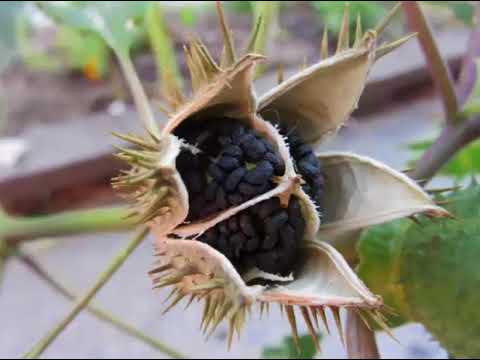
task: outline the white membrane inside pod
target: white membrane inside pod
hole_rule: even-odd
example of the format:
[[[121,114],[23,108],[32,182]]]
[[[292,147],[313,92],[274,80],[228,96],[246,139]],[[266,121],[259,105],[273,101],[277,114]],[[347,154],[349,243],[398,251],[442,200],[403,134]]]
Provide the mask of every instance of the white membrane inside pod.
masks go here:
[[[319,232],[320,236],[326,240],[344,233],[354,230],[419,213],[429,213],[435,216],[448,216],[448,212],[436,205],[427,193],[409,177],[381,163],[370,158],[349,153],[325,153],[318,156],[322,163],[325,179],[325,191],[326,195],[323,207],[324,213],[323,224]]]
[[[374,59],[375,51],[375,39],[374,37],[362,47],[346,50],[323,60],[299,72],[261,96],[259,102],[259,112],[266,116],[270,113],[274,114],[284,123],[296,128],[304,140],[308,142],[314,142],[338,129],[347,119],[356,106],[366,83],[366,79]]]
[[[381,299],[373,295],[361,281],[339,253],[332,247],[325,243],[309,243],[305,248],[305,261],[296,274],[294,281],[286,285],[280,285],[263,291],[258,298],[259,301],[279,303],[286,305],[347,307],[351,306],[373,308],[380,307],[384,304]]]

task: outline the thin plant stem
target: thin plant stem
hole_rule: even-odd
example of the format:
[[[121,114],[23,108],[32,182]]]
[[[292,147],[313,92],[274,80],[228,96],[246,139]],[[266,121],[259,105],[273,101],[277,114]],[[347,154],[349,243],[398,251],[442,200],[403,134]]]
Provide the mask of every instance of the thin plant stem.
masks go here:
[[[149,229],[145,227],[132,239],[125,249],[119,252],[111,263],[103,273],[99,277],[92,287],[85,295],[78,299],[71,311],[43,338],[27,353],[24,356],[25,359],[35,359],[42,355],[44,352],[79,314],[89,303],[92,299],[112,277],[134,251],[139,246],[149,233]]]
[[[93,305],[89,305],[86,309],[87,311],[99,319],[113,326],[126,334],[143,342],[154,349],[163,353],[172,358],[179,359],[185,358],[186,357],[156,339],[142,332],[138,329],[119,319],[105,310]],[[31,256],[17,249],[15,253],[16,257],[35,274],[54,290],[67,299],[73,301],[77,300],[77,295],[59,282]]]
[[[421,9],[418,1],[404,1],[402,2],[409,28],[413,31],[418,33],[418,39],[424,54],[429,71],[436,87],[440,93],[443,104],[446,117],[448,122],[453,123],[458,120],[457,114],[459,107],[453,79],[447,65],[444,61],[441,55],[426,18]]]
[[[160,129],[156,121],[148,99],[143,87],[137,74],[135,68],[129,55],[128,54],[117,53],[117,55],[119,62],[131,91],[137,109],[147,131],[154,135],[160,136]]]
[[[135,225],[135,219],[127,217],[129,213],[128,209],[124,207],[116,207],[112,208],[102,208],[86,210],[71,211],[63,213],[50,215],[31,217],[12,217],[4,215],[0,218],[0,238],[5,239],[10,247],[20,242],[43,237],[63,236],[68,235],[118,231],[130,229]]]

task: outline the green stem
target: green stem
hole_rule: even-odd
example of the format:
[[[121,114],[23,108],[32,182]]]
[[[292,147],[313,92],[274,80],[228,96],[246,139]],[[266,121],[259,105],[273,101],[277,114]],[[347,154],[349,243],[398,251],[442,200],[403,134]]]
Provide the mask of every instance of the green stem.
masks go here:
[[[59,214],[25,218],[15,217],[6,217],[0,220],[0,238],[7,239],[9,245],[13,245],[19,242],[44,237],[72,235],[76,234],[118,231],[132,228],[135,224],[134,219],[130,218],[126,218],[128,214],[128,209],[119,207],[117,208],[105,208],[88,210],[72,211]]]
[[[117,52],[117,56],[133,96],[136,107],[147,131],[157,136],[161,133],[157,123],[156,122],[148,99],[143,87],[139,79],[131,59],[128,53],[124,54]]]
[[[35,359],[42,355],[43,353],[77,316],[89,303],[92,299],[99,291],[107,283],[133,252],[142,242],[146,237],[149,232],[149,228],[143,228],[126,247],[126,248],[119,253],[105,271],[101,274],[92,288],[82,297],[78,300],[69,314],[56,325],[52,331],[47,334],[48,335],[41,340],[23,357],[27,359]]]
[[[185,358],[186,357],[169,347],[158,340],[142,332],[141,331],[117,318],[106,311],[93,305],[89,305],[86,310],[101,320],[112,325],[119,330],[139,340],[172,358],[179,359]],[[73,301],[77,300],[77,296],[49,274],[37,261],[27,254],[24,254],[21,250],[17,250],[16,255],[30,270],[43,280],[54,290],[69,300]]]

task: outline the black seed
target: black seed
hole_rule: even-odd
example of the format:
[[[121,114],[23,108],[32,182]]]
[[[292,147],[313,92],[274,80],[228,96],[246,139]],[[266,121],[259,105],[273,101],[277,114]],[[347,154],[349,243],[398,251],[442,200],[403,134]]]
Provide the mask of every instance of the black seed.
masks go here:
[[[260,219],[264,219],[269,216],[276,210],[278,209],[279,203],[279,202],[278,198],[273,198],[261,203],[258,208],[257,213]]]
[[[284,175],[285,171],[285,164],[282,158],[278,155],[274,153],[270,152],[265,155],[265,159],[271,163],[274,169],[274,174],[278,176]]]
[[[209,203],[209,204],[203,207],[200,211],[200,217],[207,217],[212,214],[218,211],[218,208],[216,204],[214,203]]]
[[[268,181],[273,175],[274,170],[272,165],[267,161],[261,161],[255,168],[247,172],[244,178],[246,182],[255,185],[260,185]]]
[[[294,228],[290,225],[289,224],[285,224],[281,229],[279,232],[281,242],[281,246],[286,248],[290,250],[295,249],[296,242],[297,240],[295,237],[295,232]]]
[[[246,244],[245,249],[247,252],[251,252],[257,250],[260,244],[258,237],[251,237],[247,239],[247,243]]]
[[[213,181],[208,184],[208,185],[205,192],[205,197],[206,201],[211,202],[212,200],[213,202],[216,197],[217,190],[218,188],[218,184],[214,181]]]
[[[217,162],[217,165],[221,167],[222,169],[226,171],[230,171],[234,170],[240,166],[240,162],[235,157],[225,156],[221,156]]]
[[[275,153],[274,147],[272,145],[267,139],[260,138],[260,139],[263,143],[263,145],[264,145],[267,152],[270,152]]]
[[[241,144],[242,148],[243,149],[246,156],[249,161],[258,161],[262,159],[266,152],[266,150],[265,146],[261,140],[254,138],[252,138],[254,139],[247,142]]]
[[[242,195],[238,194],[229,194],[228,196],[228,200],[231,205],[234,206],[241,204],[244,200]]]
[[[281,211],[274,214],[274,215],[270,217],[265,220],[265,231],[268,233],[273,233],[278,231],[280,227],[282,227],[288,220],[288,215],[286,211]]]
[[[300,170],[301,174],[308,178],[316,177],[314,176],[317,175],[317,174],[319,170],[320,169],[313,164],[307,161],[303,161],[303,160],[298,163],[299,172]]]
[[[223,188],[219,187],[216,196],[216,206],[220,209],[224,209],[228,207],[228,203],[226,198],[226,194]]]
[[[252,141],[255,141],[255,137],[252,133],[248,132],[246,133],[245,133],[240,136],[233,137],[233,142],[238,145],[240,145],[243,150],[245,151],[245,145]]]
[[[242,167],[235,170],[231,173],[230,173],[226,179],[224,184],[225,188],[228,192],[233,192],[246,173],[246,169]]]
[[[264,235],[264,239],[262,243],[262,249],[267,250],[274,248],[278,241],[279,240],[278,231],[273,231],[275,232],[267,233]]]
[[[225,173],[220,169],[221,168],[214,163],[211,163],[208,168],[208,172],[217,182],[221,182],[223,181],[225,177]]]
[[[233,232],[237,232],[239,228],[237,218],[236,216],[232,216],[229,220],[228,218],[228,224],[229,230]]]
[[[240,183],[238,187],[238,191],[242,194],[247,196],[250,198],[256,195],[262,194],[263,193],[268,189],[269,185],[268,183],[260,185],[253,185],[243,182],[241,183]]]
[[[247,239],[245,237],[241,232],[236,232],[230,239],[230,244],[233,251],[235,257],[240,257],[240,253],[243,248],[246,244]]]
[[[292,150],[294,151],[295,157],[299,158],[303,158],[304,156],[312,153],[312,149],[310,145],[304,144],[299,146]]]
[[[224,155],[240,158],[243,156],[243,152],[241,148],[239,146],[235,145],[226,146],[222,153]]]
[[[228,145],[232,144],[232,140],[231,137],[227,136],[220,136],[219,138],[218,136],[218,141],[221,146],[224,147]]]
[[[244,212],[240,214],[240,216],[239,225],[241,230],[246,236],[251,237],[255,236],[255,230],[252,224],[250,216],[245,212]]]

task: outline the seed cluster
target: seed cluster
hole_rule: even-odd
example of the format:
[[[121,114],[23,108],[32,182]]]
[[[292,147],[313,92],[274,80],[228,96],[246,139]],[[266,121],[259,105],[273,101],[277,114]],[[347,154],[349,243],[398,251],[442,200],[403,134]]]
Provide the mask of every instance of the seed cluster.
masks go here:
[[[292,196],[286,209],[281,206],[279,199],[275,197],[260,203],[218,224],[199,237],[198,240],[207,243],[225,255],[234,264],[237,269],[246,270],[256,267],[264,271],[275,274],[288,275],[292,270],[298,257],[299,248],[304,236],[305,224],[299,200]]]
[[[287,132],[286,134],[290,149],[290,152],[297,170],[302,176],[302,177],[305,182],[302,187],[303,189],[315,203],[320,210],[325,184],[320,161],[316,156],[311,146],[303,142],[299,135],[294,132]]]
[[[214,213],[242,203],[273,188],[273,177],[283,175],[285,171],[285,165],[283,160],[268,140],[264,138],[254,130],[249,128],[238,121],[230,119],[215,119],[202,122],[201,126],[195,125],[183,126],[177,130],[177,135],[198,148],[201,153],[195,154],[188,150],[184,150],[177,159],[177,167],[187,188],[190,198],[190,208],[188,220],[194,220],[206,217]]]

